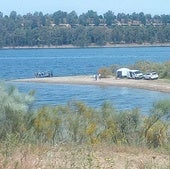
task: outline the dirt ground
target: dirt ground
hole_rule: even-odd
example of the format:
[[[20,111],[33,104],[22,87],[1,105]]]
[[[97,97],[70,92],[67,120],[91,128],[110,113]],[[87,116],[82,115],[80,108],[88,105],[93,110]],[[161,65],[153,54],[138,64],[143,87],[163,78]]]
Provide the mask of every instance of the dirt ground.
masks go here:
[[[12,154],[6,158],[0,155],[0,168],[7,169],[5,168],[13,169],[11,168],[24,169],[77,169],[136,169],[170,169],[170,156],[165,153],[158,152],[144,148],[138,148],[118,146],[113,145],[105,146],[101,145],[101,146],[92,147],[87,145],[86,146],[78,145],[77,146],[73,145],[57,145],[52,147],[48,146],[40,145],[35,147],[33,146],[28,146],[20,147]]]

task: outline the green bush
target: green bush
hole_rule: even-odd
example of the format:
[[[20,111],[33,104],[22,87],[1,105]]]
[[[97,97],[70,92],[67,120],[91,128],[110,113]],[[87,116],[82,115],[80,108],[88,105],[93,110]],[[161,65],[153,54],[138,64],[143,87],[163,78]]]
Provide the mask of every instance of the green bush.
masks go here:
[[[117,110],[110,102],[104,102],[101,108],[95,109],[86,105],[87,104],[77,101],[69,102],[65,105],[41,107],[31,111],[31,104],[33,100],[32,94],[24,94],[19,92],[15,87],[7,86],[0,84],[0,95],[1,93],[0,102],[0,142],[6,146],[3,147],[9,147],[3,152],[9,153],[8,148],[13,147],[20,143],[41,143],[56,144],[65,142],[69,143],[84,144],[82,143],[88,144],[109,143],[123,145],[137,145],[144,144],[154,148],[166,146],[169,147],[168,143],[170,142],[170,122],[169,124],[170,116],[170,100],[162,100],[154,103],[152,110],[148,111],[148,116],[143,116],[138,109],[122,111]]]
[[[121,134],[122,134],[123,138],[122,138],[124,142],[130,144],[130,145],[134,144],[138,144],[139,140],[139,132],[141,128],[141,117],[138,109],[136,109],[128,111],[120,112],[117,119],[117,123]]]
[[[139,61],[137,62],[133,65],[127,65],[123,66],[126,67],[130,69],[137,69],[141,70],[144,74],[152,71],[156,71],[161,79],[163,78],[170,79],[170,61],[167,61],[163,63],[156,63],[148,61]],[[112,65],[108,67],[103,67],[98,70],[98,74],[99,73],[103,76],[101,77],[106,77],[115,75],[117,69],[121,67],[117,65]]]
[[[19,134],[21,138],[27,128],[26,123],[27,125],[27,118],[31,107],[31,103],[32,103],[34,99],[33,98],[32,93],[27,94],[21,93],[13,86],[9,86],[4,84],[0,84],[0,96],[1,94],[0,101],[0,139],[5,139],[8,133],[9,134],[14,134],[12,133]]]
[[[170,77],[170,61],[168,61],[164,63],[157,63],[146,61],[139,61],[137,62],[129,68],[134,69],[138,69],[142,71],[144,73],[146,73],[152,71],[156,71],[158,74],[160,79],[161,78],[165,78],[169,79]]]
[[[153,108],[150,112],[148,117],[146,118],[145,118],[143,126],[143,134],[146,140],[149,147],[156,147],[161,146],[166,144],[169,138],[170,126],[169,120],[170,118],[170,100],[161,100],[159,101],[154,103]]]
[[[101,74],[101,78],[105,78],[111,75],[112,75],[112,73],[110,69],[106,67],[103,67],[98,70],[98,74]]]

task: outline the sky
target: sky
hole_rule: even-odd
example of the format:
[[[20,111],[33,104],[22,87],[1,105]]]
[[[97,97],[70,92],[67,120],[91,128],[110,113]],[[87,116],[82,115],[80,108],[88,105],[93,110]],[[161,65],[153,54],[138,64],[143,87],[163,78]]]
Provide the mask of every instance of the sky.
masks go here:
[[[103,14],[110,10],[116,14],[120,13],[131,14],[134,12],[138,13],[140,12],[144,12],[144,14],[159,15],[166,14],[170,15],[170,0],[0,0],[0,12],[2,12],[4,16],[5,15],[9,15],[11,11],[16,11],[18,15],[19,14],[23,15],[29,13],[39,12],[43,12],[43,14],[52,14],[57,11],[60,10],[68,13],[74,10],[77,14],[78,15],[85,13],[89,10],[93,10],[93,11],[97,12],[98,15]]]

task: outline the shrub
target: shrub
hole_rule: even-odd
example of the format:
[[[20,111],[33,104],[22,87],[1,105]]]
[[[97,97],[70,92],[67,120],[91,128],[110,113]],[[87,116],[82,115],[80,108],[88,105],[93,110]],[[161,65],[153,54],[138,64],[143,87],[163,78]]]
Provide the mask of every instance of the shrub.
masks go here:
[[[63,142],[81,144],[85,143],[94,145],[95,144],[105,142],[107,143],[135,145],[146,143],[150,147],[155,147],[165,146],[170,140],[169,134],[170,130],[170,125],[169,121],[170,117],[170,100],[162,100],[155,102],[152,109],[145,118],[143,117],[138,109],[122,111],[116,110],[114,106],[108,102],[104,102],[101,108],[95,109],[86,105],[86,104],[78,101],[70,102],[66,105],[52,106],[41,107],[34,111],[34,115],[31,109],[31,104],[33,100],[32,93],[26,94],[20,93],[15,87],[0,85],[0,95],[1,93],[0,102],[0,141],[6,148],[4,152],[9,153],[8,148],[13,149],[19,142],[28,143],[42,143],[55,144]]]
[[[106,67],[103,67],[98,70],[98,74],[101,74],[101,77],[104,78],[111,76],[109,75],[113,75],[113,74],[111,69]]]
[[[26,94],[20,93],[14,86],[10,86],[3,84],[1,84],[0,87],[0,96],[1,94],[0,101],[0,139],[5,139],[8,134],[18,134],[22,137],[26,129],[27,119],[27,114],[29,114],[30,108],[33,101],[33,97],[32,93]]]
[[[43,107],[39,109],[38,110],[36,114],[37,114],[34,120],[34,125],[35,131],[37,135],[39,140],[41,140],[41,142],[50,142],[54,143],[55,141],[56,135],[57,137],[57,132],[61,122],[61,119],[59,118],[57,109],[56,109],[52,107]]]
[[[168,142],[168,134],[167,136],[168,132],[167,134],[168,128],[168,124],[160,120],[158,121],[151,126],[147,132],[146,136],[146,140],[148,147],[153,147],[155,148],[160,147],[164,145]]]
[[[141,119],[140,114],[138,109],[133,109],[135,110],[130,110],[122,112],[121,112],[118,114],[117,123],[118,126],[121,134],[123,137],[122,136],[122,141],[124,141],[124,143],[128,143],[129,145],[136,144],[139,142],[139,132],[141,128]]]
[[[145,119],[143,127],[143,134],[146,140],[148,145],[151,147],[153,146],[154,147],[162,146],[162,145],[166,144],[168,137],[168,135],[170,124],[168,120],[170,119],[170,100],[161,100],[159,101],[154,103],[153,108],[150,113],[149,115],[150,116]]]
[[[138,69],[145,73],[152,71],[156,71],[159,75],[159,78],[170,78],[170,61],[168,61],[164,63],[155,63],[147,61],[140,61],[138,62],[137,62],[133,65],[130,67],[133,69]]]

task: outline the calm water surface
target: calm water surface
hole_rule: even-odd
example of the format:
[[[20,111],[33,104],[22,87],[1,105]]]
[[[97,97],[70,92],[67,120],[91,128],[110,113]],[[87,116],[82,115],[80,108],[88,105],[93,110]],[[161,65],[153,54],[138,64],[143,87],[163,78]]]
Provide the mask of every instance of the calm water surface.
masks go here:
[[[52,70],[55,76],[78,75],[87,75],[96,73],[99,68],[105,66],[109,66],[113,64],[123,65],[121,66],[131,65],[138,61],[144,60],[156,62],[160,62],[161,63],[170,60],[170,47],[143,47],[141,48],[100,48],[66,49],[40,49],[0,50],[0,66],[1,68],[0,79],[5,80],[20,78],[26,78],[33,77],[35,72],[41,71]],[[109,101],[115,105],[119,109],[139,108],[143,111],[149,111],[154,101],[159,99],[170,98],[170,94],[153,91],[144,90],[140,89],[136,89],[121,87],[103,87],[87,85],[65,85],[47,84],[25,83],[12,83],[15,85],[22,91],[25,92],[32,90],[36,90],[36,94],[35,96],[36,100],[35,105],[44,105],[51,104],[49,105],[65,104],[71,100],[79,100],[83,101],[89,105],[96,107],[100,106],[105,101]]]
[[[52,70],[55,76],[75,75],[92,74],[96,73],[98,69],[104,66],[109,66],[115,64],[124,66],[128,65],[133,64],[138,61],[145,60],[157,62],[162,62],[170,60],[170,47],[144,47],[142,48],[97,48],[75,49],[34,49],[4,50],[0,50],[0,63],[1,71],[0,78],[6,79],[25,78],[29,77],[33,77],[35,72],[41,71]]]
[[[101,106],[105,101],[107,101],[113,104],[117,109],[122,110],[126,110],[135,108],[139,108],[142,112],[147,113],[151,108],[153,104],[153,102],[157,101],[161,99],[170,99],[170,94],[160,93],[162,92],[151,91],[132,88],[122,87],[106,86],[80,85],[53,84],[39,83],[37,86],[37,83],[18,83],[16,84],[20,90],[20,91],[27,92],[31,91],[29,90],[34,90],[36,91],[35,95],[35,99],[36,99],[35,105],[39,106],[42,105],[64,105],[68,103],[70,101],[74,101],[79,100],[85,102],[86,104],[96,108]]]

